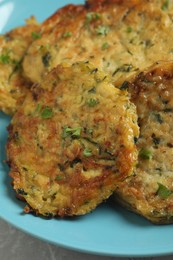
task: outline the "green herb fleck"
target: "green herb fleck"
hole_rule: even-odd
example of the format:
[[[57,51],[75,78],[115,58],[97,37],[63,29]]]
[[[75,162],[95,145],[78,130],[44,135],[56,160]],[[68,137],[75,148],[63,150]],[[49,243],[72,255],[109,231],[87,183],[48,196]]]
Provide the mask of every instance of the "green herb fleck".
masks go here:
[[[88,133],[91,134],[93,133],[93,129],[92,128],[88,128]]]
[[[20,188],[16,190],[19,195],[27,195],[27,194],[24,190],[23,188]]]
[[[153,132],[152,137],[151,135],[154,145],[156,145],[156,146],[160,144],[161,139],[158,137],[156,137],[156,136]]]
[[[55,180],[57,181],[61,181],[63,178],[63,176],[59,175],[57,176],[56,176]]]
[[[139,153],[139,156],[143,159],[147,160],[151,160],[152,158],[152,152],[149,150],[145,148],[142,148]]]
[[[105,36],[109,33],[110,29],[110,27],[106,25],[99,25],[96,30],[96,33],[99,35]]]
[[[153,46],[154,45],[150,39],[148,39],[144,41],[144,42],[145,47],[149,47],[148,48]]]
[[[101,48],[103,50],[107,49],[111,46],[106,42],[104,43],[103,44]]]
[[[163,123],[163,119],[159,113],[155,113],[154,115],[155,117],[157,122],[161,124]]]
[[[51,56],[50,52],[48,52],[43,56],[42,57],[42,61],[45,67],[48,67],[50,62]]]
[[[32,32],[31,34],[33,39],[36,40],[36,39],[40,39],[41,37],[41,33],[37,32],[39,33],[35,32]]]
[[[72,32],[65,32],[63,35],[64,38],[67,38],[72,36]]]
[[[133,30],[131,29],[133,28],[129,26],[129,28],[128,26],[126,31],[127,33],[131,33]]]
[[[166,108],[162,110],[164,111],[162,112],[169,113],[169,112],[172,113],[173,111],[173,109],[171,108]]]
[[[134,137],[134,143],[135,145],[138,141],[138,138],[136,137]]]
[[[160,183],[158,183],[158,187],[159,185],[157,192],[157,193],[161,198],[165,199],[169,197],[172,193],[172,191],[167,188],[167,187]]]
[[[12,61],[11,60],[9,53],[8,52],[5,54],[1,54],[0,57],[0,62],[4,64],[8,64]]]
[[[121,67],[119,67],[113,72],[112,76],[116,76],[114,75],[119,72],[123,72],[127,73],[133,70],[134,70],[134,68],[132,64],[126,64],[122,65]]]
[[[41,117],[44,119],[48,119],[52,117],[53,115],[53,113],[52,108],[51,108],[48,106],[47,106],[42,110],[41,115]]]
[[[128,88],[128,83],[129,85],[128,81],[124,81],[120,87],[120,90],[127,90]]]
[[[39,103],[38,103],[35,110],[35,113],[40,113],[42,105]]]
[[[92,156],[92,152],[91,149],[87,148],[85,148],[83,152],[83,154],[85,157],[89,157]]]
[[[163,4],[161,8],[163,11],[167,11],[169,7],[169,0],[166,0]]]
[[[90,89],[89,88],[88,93],[96,93],[96,87],[94,87]]]
[[[89,107],[93,107],[97,105],[99,102],[99,100],[92,98],[91,98],[87,100],[87,104]]]
[[[64,139],[70,136],[73,137],[80,137],[82,129],[81,127],[69,128],[71,127],[66,126],[63,128],[62,137]]]
[[[91,21],[100,19],[101,15],[99,13],[95,12],[89,12],[88,14],[87,12],[86,18],[87,22],[91,22]]]

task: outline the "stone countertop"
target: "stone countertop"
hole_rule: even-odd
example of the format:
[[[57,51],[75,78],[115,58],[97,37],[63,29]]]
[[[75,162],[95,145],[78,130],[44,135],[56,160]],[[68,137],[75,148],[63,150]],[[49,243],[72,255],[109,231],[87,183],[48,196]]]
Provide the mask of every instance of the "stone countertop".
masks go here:
[[[11,260],[9,259],[16,260],[55,260],[113,260],[111,259],[118,260],[133,260],[133,258],[110,257],[104,256],[97,256],[73,251],[56,246],[40,240],[25,233],[15,228],[3,220],[0,219],[0,260]],[[173,255],[171,256],[158,257],[142,258],[134,258],[137,260],[173,260]]]

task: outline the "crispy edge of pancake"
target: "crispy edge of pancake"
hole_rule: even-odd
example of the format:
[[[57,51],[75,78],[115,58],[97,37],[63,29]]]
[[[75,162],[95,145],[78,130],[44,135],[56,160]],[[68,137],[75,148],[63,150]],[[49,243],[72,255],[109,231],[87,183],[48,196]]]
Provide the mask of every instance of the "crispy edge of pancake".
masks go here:
[[[11,167],[10,175],[13,179],[13,185],[19,197],[25,199],[30,206],[25,208],[25,211],[33,211],[37,214],[48,216],[68,216],[85,214],[91,211],[100,203],[109,197],[119,182],[131,174],[136,163],[136,147],[134,143],[134,139],[138,134],[138,130],[136,114],[134,105],[129,102],[127,92],[114,88],[110,81],[105,73],[99,71],[90,64],[76,64],[69,68],[59,66],[52,71],[44,80],[42,84],[47,86],[45,87],[34,86],[33,92],[28,95],[24,102],[15,115],[9,128],[9,137],[7,147],[8,160]],[[52,112],[52,117],[40,118],[46,108]],[[70,132],[64,132],[65,126],[69,129],[74,129],[74,126],[81,129],[81,133],[76,130],[70,134]],[[87,105],[88,100],[92,101],[97,99],[101,99],[94,105]],[[86,131],[94,126],[92,133]],[[75,138],[76,131],[80,135]],[[115,110],[115,115],[112,115],[112,110]],[[95,91],[99,92],[95,98]],[[109,149],[109,152],[103,151],[105,149]],[[38,108],[40,103],[43,108]],[[98,149],[96,143],[98,143],[100,148]],[[34,135],[41,133],[37,137]],[[36,140],[40,140],[38,145]],[[67,162],[69,159],[69,166]],[[63,178],[56,178],[59,176]]]

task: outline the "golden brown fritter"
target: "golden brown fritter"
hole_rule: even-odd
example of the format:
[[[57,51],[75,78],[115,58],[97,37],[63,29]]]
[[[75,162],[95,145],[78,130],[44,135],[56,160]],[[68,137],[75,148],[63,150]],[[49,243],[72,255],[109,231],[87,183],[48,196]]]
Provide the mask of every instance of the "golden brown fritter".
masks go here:
[[[38,30],[39,26],[33,16],[27,20],[27,24],[25,26],[19,27],[5,34],[0,36],[0,110],[1,110],[8,114],[12,114],[15,112],[18,105],[22,101],[28,90],[29,83],[26,81],[22,75],[22,71],[21,64],[23,57],[28,47],[32,41],[34,36]],[[33,36],[32,35],[33,32]]]
[[[136,76],[135,80],[128,84],[126,81],[126,87],[128,86],[131,95],[131,99],[137,107],[137,113],[139,117],[140,135],[136,145],[139,152],[139,162],[134,176],[129,178],[123,183],[119,187],[115,195],[121,203],[131,210],[136,212],[153,222],[158,224],[173,223],[173,159],[172,161],[173,155],[173,61],[169,62],[160,62]]]
[[[23,65],[25,76],[29,78],[32,82],[40,82],[44,74],[48,72],[54,67],[63,62],[73,63],[77,61],[91,61],[97,67],[107,72],[113,76],[114,80],[120,79],[121,82],[133,74],[153,64],[155,61],[164,59],[169,60],[173,58],[172,44],[173,40],[173,30],[172,21],[173,19],[172,4],[165,1],[153,0],[133,0],[129,1],[123,0],[99,0],[95,1],[88,1],[84,8],[79,11],[73,20],[73,16],[60,24],[55,26],[54,30],[49,30],[43,33],[42,37],[34,42],[30,47],[24,60]],[[39,51],[38,48],[39,45],[43,46]],[[37,70],[33,69],[35,66]]]
[[[28,205],[24,211],[33,211],[44,216],[64,216],[81,215],[89,212],[94,209],[97,205],[110,196],[117,186],[117,183],[122,181],[131,174],[136,163],[137,155],[136,148],[134,141],[138,135],[138,131],[136,111],[134,106],[130,101],[126,91],[115,88],[107,75],[88,63],[78,63],[69,67],[59,66],[49,73],[40,85],[34,86],[31,93],[27,95],[26,99],[13,118],[9,130],[9,136],[7,148],[8,159],[11,169],[10,174],[13,179],[13,187],[19,197],[25,199]]]
[[[40,39],[42,35],[54,30],[55,26],[65,26],[66,21],[69,19],[74,18],[77,13],[84,7],[82,6],[78,6],[68,5],[58,10],[41,24],[38,24],[33,16],[27,20],[27,24],[25,26],[19,27],[5,34],[0,36],[0,110],[1,110],[8,114],[14,114],[14,113],[23,100],[26,94],[30,91],[30,87],[32,84],[32,82],[26,78],[23,74],[21,63],[24,57],[29,46],[32,42]],[[37,46],[38,53],[40,50],[43,54],[43,55],[47,53],[48,44],[43,47],[41,44]],[[35,63],[32,69],[39,71],[39,66],[38,68]]]

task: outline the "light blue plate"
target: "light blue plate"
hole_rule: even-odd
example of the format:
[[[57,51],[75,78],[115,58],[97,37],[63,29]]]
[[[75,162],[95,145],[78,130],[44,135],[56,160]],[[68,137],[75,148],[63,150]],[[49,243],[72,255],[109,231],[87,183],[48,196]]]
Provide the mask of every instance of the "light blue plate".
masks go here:
[[[78,217],[74,219],[68,219],[64,220],[60,219],[46,220],[30,215],[23,215],[23,209],[24,203],[17,200],[11,187],[8,175],[8,168],[3,161],[5,160],[5,147],[7,136],[6,126],[10,123],[10,118],[0,112],[0,217],[22,230],[31,234],[39,238],[61,246],[81,251],[88,252],[95,254],[118,256],[153,256],[173,253],[173,225],[161,226],[155,226],[138,216],[114,205],[108,204],[101,205],[92,213],[82,217]],[[61,1],[57,0],[0,0],[0,32],[4,32],[16,26],[24,23],[24,19],[33,14],[41,21],[55,11],[57,8],[70,2],[66,0]],[[77,0],[72,3],[83,3]]]

